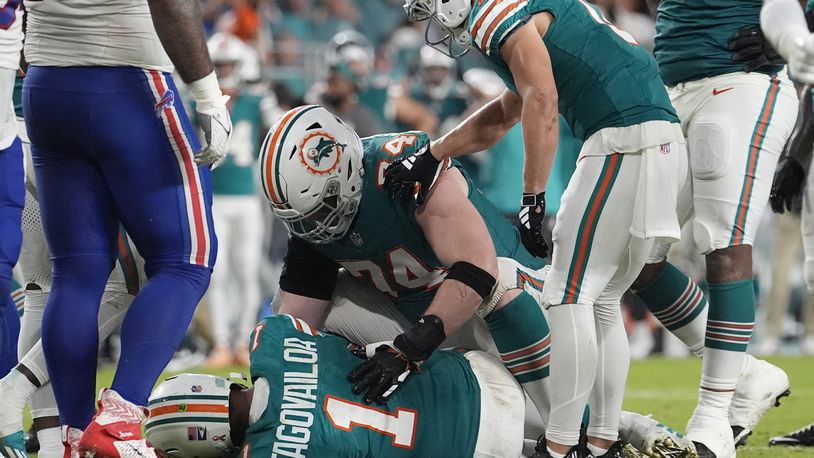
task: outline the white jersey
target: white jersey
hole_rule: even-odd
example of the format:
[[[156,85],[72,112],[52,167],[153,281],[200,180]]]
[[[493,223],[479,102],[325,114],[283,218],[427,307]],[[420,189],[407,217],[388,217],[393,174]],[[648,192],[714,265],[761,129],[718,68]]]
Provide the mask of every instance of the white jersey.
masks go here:
[[[0,68],[15,70],[19,69],[20,57],[20,53],[23,43],[23,33],[22,29],[23,15],[22,10],[19,8],[20,0],[10,0],[0,7]]]
[[[28,17],[25,46],[25,57],[31,65],[67,67],[72,66],[128,66],[172,72],[173,66],[162,46],[153,25],[147,0],[61,0],[57,1],[39,1],[26,3]]]

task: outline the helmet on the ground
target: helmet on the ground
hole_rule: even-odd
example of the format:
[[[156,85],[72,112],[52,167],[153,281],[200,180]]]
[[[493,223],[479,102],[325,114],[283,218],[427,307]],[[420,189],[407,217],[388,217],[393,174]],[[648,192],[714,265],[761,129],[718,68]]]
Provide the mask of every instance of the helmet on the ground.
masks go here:
[[[347,233],[357,212],[361,198],[363,169],[362,161],[363,147],[360,139],[353,129],[321,105],[307,105],[290,110],[270,129],[260,151],[261,183],[274,215],[284,222],[292,234],[312,243],[321,244],[340,239]]]
[[[148,402],[149,416],[144,424],[147,440],[165,457],[192,458],[211,458],[231,456],[236,452],[231,439],[229,423],[229,398],[230,388],[235,384],[225,378],[199,374],[181,374],[167,379],[154,390]]]
[[[468,20],[471,9],[471,0],[405,0],[404,9],[409,20],[413,22],[427,21],[425,32],[425,42],[450,57],[459,57],[468,52],[470,44],[470,34],[467,27]],[[434,32],[433,25],[440,30]],[[433,34],[441,36],[432,38]]]

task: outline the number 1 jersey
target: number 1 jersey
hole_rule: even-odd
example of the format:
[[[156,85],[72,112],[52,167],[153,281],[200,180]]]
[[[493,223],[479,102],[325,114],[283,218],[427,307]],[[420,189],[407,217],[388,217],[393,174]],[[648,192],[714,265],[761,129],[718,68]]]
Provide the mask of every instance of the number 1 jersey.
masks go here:
[[[264,378],[268,385],[268,399],[265,409],[247,430],[242,457],[389,457],[465,457],[473,455],[478,436],[481,402],[479,384],[464,354],[456,351],[437,351],[423,364],[421,372],[414,373],[384,406],[362,404],[361,395],[353,394],[346,375],[363,360],[349,353],[346,340],[337,336],[316,332],[303,321],[287,315],[280,315],[260,321],[251,337],[251,379]]]

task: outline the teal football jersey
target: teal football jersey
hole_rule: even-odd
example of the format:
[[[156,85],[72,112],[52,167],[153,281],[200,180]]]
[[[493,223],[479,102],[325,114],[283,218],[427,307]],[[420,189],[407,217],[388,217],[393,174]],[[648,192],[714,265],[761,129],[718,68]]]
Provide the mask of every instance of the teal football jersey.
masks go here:
[[[221,165],[211,173],[213,194],[240,195],[251,195],[256,193],[258,188],[255,179],[255,168],[262,126],[261,104],[263,97],[258,95],[248,94],[241,94],[236,97],[230,113],[233,125],[232,135],[229,146],[229,153]]]
[[[349,353],[346,339],[333,335],[314,332],[308,325],[287,315],[280,315],[260,321],[251,337],[251,373],[253,381],[261,377],[267,381],[270,389],[266,408],[258,420],[247,429],[243,455],[253,458],[284,457],[385,457],[389,458],[410,457],[434,458],[472,457],[477,442],[480,414],[480,387],[468,361],[461,352],[453,351],[437,351],[423,363],[421,371],[410,376],[384,406],[362,404],[361,395],[354,394],[347,376],[362,360]]]
[[[469,29],[473,42],[511,89],[517,90],[508,66],[501,56],[500,49],[508,36],[520,26],[528,22],[533,15],[544,12],[550,13],[554,19],[543,39],[550,56],[558,94],[559,112],[565,119],[575,137],[583,141],[599,130],[611,127],[624,127],[656,120],[679,122],[659,75],[656,63],[646,50],[639,46],[632,36],[611,24],[596,7],[582,0],[476,0],[469,17]]]
[[[389,295],[407,318],[414,321],[421,317],[431,301],[435,290],[442,282],[447,269],[436,256],[414,216],[416,205],[413,198],[402,201],[394,201],[383,188],[385,167],[396,159],[415,153],[429,143],[430,139],[424,132],[408,132],[378,135],[362,139],[364,151],[363,162],[364,172],[362,194],[356,219],[347,234],[337,241],[313,246],[316,251],[339,264],[358,280],[371,283],[375,288]],[[532,269],[543,268],[544,260],[530,255],[521,243],[518,231],[474,185],[463,170],[469,185],[469,199],[484,219],[499,257],[509,257]]]
[[[18,71],[15,79],[12,97],[16,117],[23,117],[22,99],[23,83],[24,80]]]
[[[759,25],[762,0],[662,0],[659,5],[656,25],[657,33],[654,51],[663,80],[669,85],[735,72],[743,72],[743,63],[732,62],[732,54],[728,48],[729,42],[741,28]],[[782,69],[782,65],[758,70],[763,73],[775,73]]]

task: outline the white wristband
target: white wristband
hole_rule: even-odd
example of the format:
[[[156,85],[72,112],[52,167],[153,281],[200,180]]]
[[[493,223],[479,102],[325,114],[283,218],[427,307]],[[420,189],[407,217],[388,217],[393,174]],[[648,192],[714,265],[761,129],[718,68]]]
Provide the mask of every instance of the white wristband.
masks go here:
[[[219,84],[215,73],[214,71],[204,77],[189,84],[189,87],[197,104],[210,104],[216,101],[222,97],[222,93],[220,89]]]

